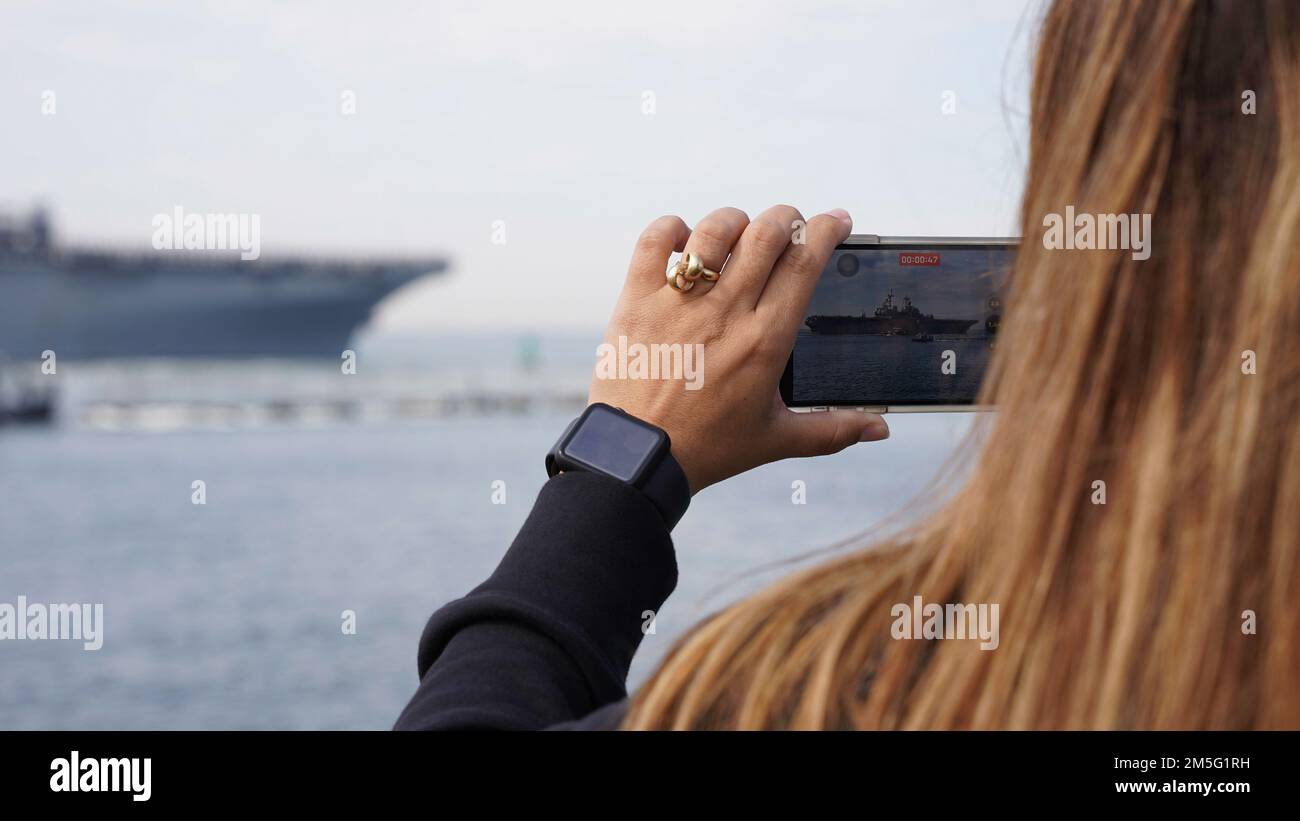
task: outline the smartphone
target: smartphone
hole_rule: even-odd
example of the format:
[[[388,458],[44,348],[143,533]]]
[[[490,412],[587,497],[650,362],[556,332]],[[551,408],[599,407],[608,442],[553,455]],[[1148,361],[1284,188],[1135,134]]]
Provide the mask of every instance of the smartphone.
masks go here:
[[[835,249],[815,288],[779,387],[786,406],[809,409],[852,407],[884,412],[977,410],[976,399],[1002,320],[1003,292],[1018,244],[1018,238],[900,237],[853,235]]]

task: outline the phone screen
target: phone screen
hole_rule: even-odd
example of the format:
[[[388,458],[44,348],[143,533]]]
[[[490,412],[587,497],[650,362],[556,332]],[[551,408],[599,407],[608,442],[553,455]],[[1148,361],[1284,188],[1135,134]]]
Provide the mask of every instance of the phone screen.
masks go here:
[[[782,395],[791,406],[902,406],[973,405],[1002,320],[1002,293],[1015,252],[1013,241],[959,243],[945,240],[945,244],[904,243],[838,246],[822,274],[800,327],[782,385]]]

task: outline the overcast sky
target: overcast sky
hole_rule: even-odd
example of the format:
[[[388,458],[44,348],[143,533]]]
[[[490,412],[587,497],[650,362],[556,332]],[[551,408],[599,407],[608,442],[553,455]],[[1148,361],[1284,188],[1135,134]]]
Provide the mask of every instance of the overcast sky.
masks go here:
[[[152,216],[180,205],[188,211],[260,214],[263,252],[444,252],[454,260],[451,274],[409,287],[384,305],[380,323],[389,329],[596,328],[603,326],[626,268],[632,241],[648,220],[672,212],[692,223],[716,206],[733,205],[753,213],[785,201],[810,214],[840,206],[852,212],[859,233],[1001,235],[1013,232],[1023,164],[1028,51],[1040,5],[1022,0],[783,2],[352,2],[5,2],[0,10],[1,204],[8,209],[47,204],[63,239],[148,248]],[[344,91],[355,94],[355,115],[340,111]],[[504,221],[505,245],[493,244],[493,223]],[[41,113],[45,91],[54,92],[55,114]],[[943,113],[944,93],[954,93],[956,113]]]

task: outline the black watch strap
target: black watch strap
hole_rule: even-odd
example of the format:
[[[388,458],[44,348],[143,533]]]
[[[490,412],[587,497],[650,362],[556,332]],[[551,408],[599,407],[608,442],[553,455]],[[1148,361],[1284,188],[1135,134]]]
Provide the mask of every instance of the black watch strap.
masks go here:
[[[680,465],[669,450],[665,450],[659,463],[649,474],[640,489],[652,502],[664,518],[667,528],[671,531],[682,517],[689,506],[691,495],[689,484],[684,472]]]
[[[610,406],[598,403],[601,411],[610,412],[625,419],[628,424],[634,424],[651,430],[661,437],[662,442],[657,453],[647,463],[635,481],[629,481],[597,464],[585,464],[566,456],[566,446],[588,414],[596,409],[591,407],[581,416],[571,422],[546,458],[546,468],[549,476],[568,470],[580,470],[602,474],[628,485],[639,491],[649,499],[661,515],[668,529],[672,530],[688,508],[691,498],[690,486],[683,470],[671,452],[671,442],[666,432],[656,426]]]

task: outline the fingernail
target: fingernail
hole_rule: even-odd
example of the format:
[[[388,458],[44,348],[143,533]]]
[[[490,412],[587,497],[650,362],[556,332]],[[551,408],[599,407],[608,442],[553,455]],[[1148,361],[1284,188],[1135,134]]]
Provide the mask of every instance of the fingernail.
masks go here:
[[[877,415],[867,425],[863,430],[859,439],[860,442],[878,441],[888,438],[890,434],[889,426],[881,416]]]
[[[826,215],[831,216],[841,221],[850,226],[852,225],[852,219],[848,212],[843,209],[836,208],[825,213]]]

